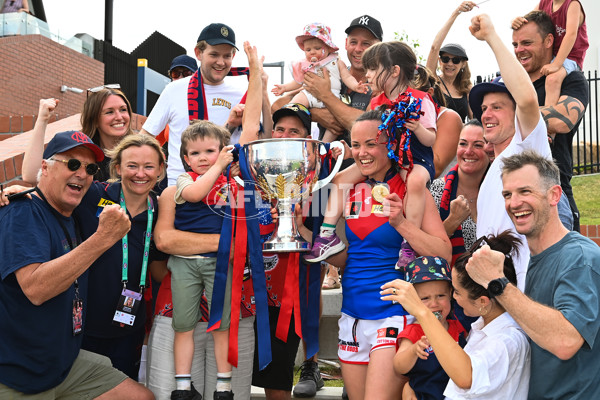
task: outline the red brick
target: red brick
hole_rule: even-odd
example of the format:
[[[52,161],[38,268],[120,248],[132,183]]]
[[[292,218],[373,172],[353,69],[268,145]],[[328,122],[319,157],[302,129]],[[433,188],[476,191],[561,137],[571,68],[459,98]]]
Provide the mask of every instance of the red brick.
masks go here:
[[[594,242],[599,246],[600,246],[600,238],[595,238],[591,240]]]
[[[22,166],[24,155],[25,154],[20,154],[16,156],[15,155],[14,162],[16,173],[17,177],[18,176],[22,175]]]
[[[588,234],[587,236],[591,238],[597,238],[599,237],[598,232],[597,225],[588,225]]]
[[[10,180],[16,177],[16,173],[13,161],[12,159],[9,159],[4,161],[5,180]]]
[[[4,166],[4,161],[0,161],[0,183],[2,183],[6,181],[7,180],[6,178]]]
[[[581,235],[588,237],[588,225],[580,225],[580,231]]]

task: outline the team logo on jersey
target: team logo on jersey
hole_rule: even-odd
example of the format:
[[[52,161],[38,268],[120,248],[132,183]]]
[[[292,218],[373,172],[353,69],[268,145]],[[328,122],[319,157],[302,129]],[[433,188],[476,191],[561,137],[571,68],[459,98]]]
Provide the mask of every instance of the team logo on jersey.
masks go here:
[[[362,205],[362,201],[353,201],[351,202],[347,202],[346,205],[345,215],[346,219],[358,219],[360,214],[360,212]]]

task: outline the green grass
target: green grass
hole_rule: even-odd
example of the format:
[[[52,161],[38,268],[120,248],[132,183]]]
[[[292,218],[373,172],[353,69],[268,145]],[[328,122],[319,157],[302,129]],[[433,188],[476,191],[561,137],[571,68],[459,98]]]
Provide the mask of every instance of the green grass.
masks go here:
[[[575,200],[580,213],[580,225],[593,225],[600,224],[600,174],[594,174],[592,175],[588,175],[574,176],[571,181]]]

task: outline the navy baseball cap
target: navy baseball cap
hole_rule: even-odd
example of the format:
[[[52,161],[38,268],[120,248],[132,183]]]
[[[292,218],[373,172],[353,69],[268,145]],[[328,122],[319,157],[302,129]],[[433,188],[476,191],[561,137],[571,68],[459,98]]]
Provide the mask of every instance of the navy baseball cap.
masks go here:
[[[102,161],[105,156],[101,148],[94,143],[87,135],[79,131],[67,131],[58,133],[50,140],[43,154],[43,159],[49,159],[56,154],[67,151],[78,146],[84,146],[90,149],[94,154],[96,162]]]
[[[185,54],[183,54],[176,57],[172,60],[172,63],[169,69],[169,72],[175,68],[178,67],[184,67],[188,69],[193,72],[196,72],[198,68],[197,63],[195,59]]]
[[[307,136],[310,136],[311,132],[311,124],[312,120],[311,117],[310,112],[304,105],[296,103],[290,103],[285,105],[274,113],[272,117],[273,121],[273,126],[275,126],[280,119],[285,116],[294,116],[300,119],[305,128],[307,132]]]
[[[506,87],[501,76],[496,78],[495,78],[490,82],[485,82],[475,85],[471,90],[469,94],[469,104],[472,111],[474,117],[481,121],[482,112],[481,107],[485,94],[494,92],[503,93],[507,93],[512,100],[512,96],[509,91]]]
[[[348,34],[355,28],[362,28],[366,29],[372,33],[379,41],[383,41],[382,37],[383,33],[382,28],[380,22],[376,19],[368,15],[363,15],[352,20],[350,25],[345,31],[346,34]]]
[[[239,50],[235,44],[235,34],[233,30],[228,26],[222,23],[212,23],[203,29],[200,34],[198,38],[197,42],[206,41],[209,45],[213,46],[221,44],[228,44]]]
[[[440,257],[426,256],[419,257],[409,264],[406,271],[409,283],[415,284],[432,281],[451,281],[451,270],[446,260]]]

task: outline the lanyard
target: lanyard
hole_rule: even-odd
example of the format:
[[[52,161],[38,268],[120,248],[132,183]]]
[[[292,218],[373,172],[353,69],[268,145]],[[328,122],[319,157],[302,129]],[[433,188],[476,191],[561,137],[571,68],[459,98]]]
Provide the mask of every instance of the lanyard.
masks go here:
[[[150,245],[152,225],[153,221],[153,206],[149,195],[148,198],[148,204],[147,208],[148,212],[147,223],[147,227],[145,235],[144,249],[140,282],[140,291],[144,290],[145,286]],[[122,257],[122,277],[123,287],[125,288],[128,281],[128,234],[122,238],[123,259]],[[121,187],[120,196],[120,205],[122,209],[126,211],[126,206],[122,188]]]
[[[82,242],[79,224],[76,218],[73,218],[75,229],[76,238],[77,242],[73,244],[71,236],[68,231],[63,221],[63,217],[58,211],[53,208],[47,200],[45,196],[40,189],[36,185],[35,190],[36,192],[45,203],[49,206],[52,213],[59,224],[65,235],[67,241],[69,245],[70,250],[72,250],[76,247]],[[74,282],[75,294],[75,299],[79,301],[79,288],[78,281],[76,278]]]

